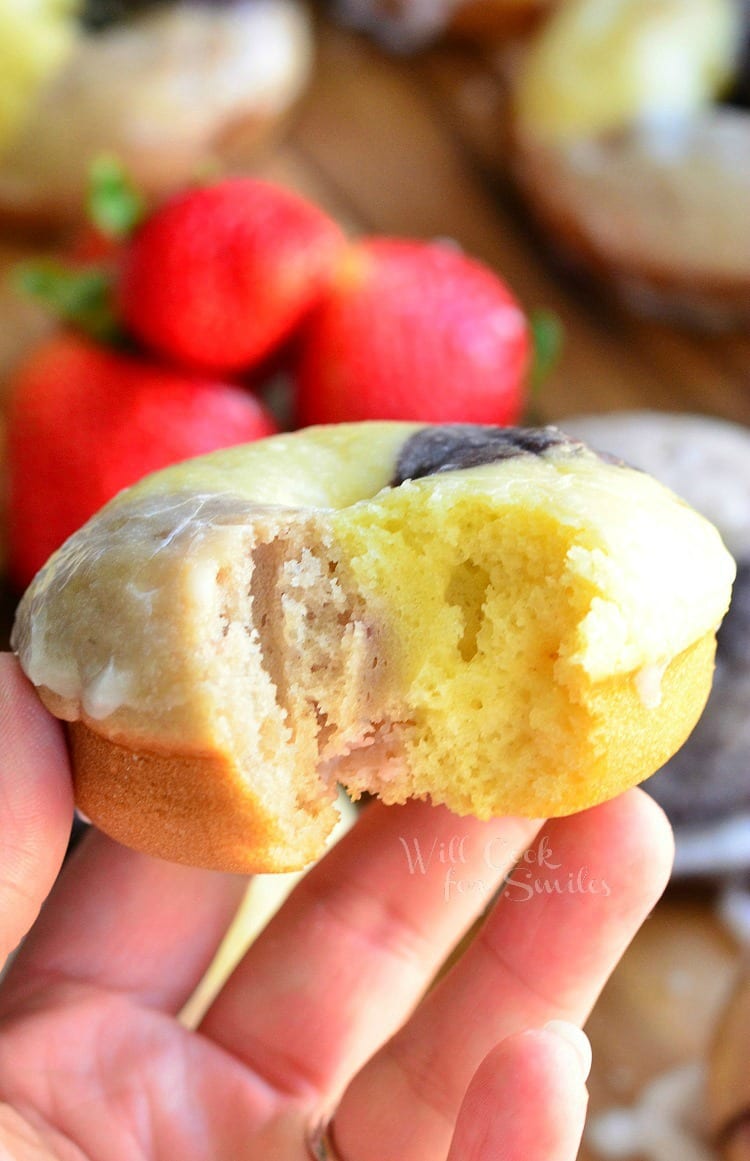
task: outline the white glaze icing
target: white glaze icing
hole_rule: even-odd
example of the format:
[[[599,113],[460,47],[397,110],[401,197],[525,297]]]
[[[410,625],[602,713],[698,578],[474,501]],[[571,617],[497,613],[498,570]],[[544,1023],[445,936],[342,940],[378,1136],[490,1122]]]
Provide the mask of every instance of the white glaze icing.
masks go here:
[[[647,709],[656,709],[662,702],[662,683],[669,661],[665,661],[657,662],[644,666],[635,674],[634,681],[639,698],[643,706]]]
[[[90,521],[83,533],[68,541],[48,563],[35,582],[34,608],[30,616],[14,629],[12,645],[22,653],[25,672],[35,684],[47,688],[95,719],[104,719],[123,706],[138,708],[144,697],[140,675],[148,643],[129,638],[148,623],[165,589],[160,581],[172,561],[177,562],[197,551],[206,538],[220,535],[220,529],[247,527],[253,515],[274,511],[268,504],[256,505],[231,493],[220,495],[187,491],[174,494],[156,494],[133,502],[126,496],[102,518]],[[54,587],[58,591],[74,583],[85,589],[96,580],[98,565],[106,556],[110,570],[123,576],[117,597],[125,611],[123,637],[113,634],[109,648],[96,648],[88,655],[83,645],[68,649],[59,647],[59,624],[51,622],[46,594]],[[189,573],[192,594],[197,603],[208,601],[216,566],[202,562]],[[84,610],[80,638],[86,639]],[[91,595],[82,591],[82,610]]]
[[[739,558],[750,556],[750,431],[741,425],[706,416],[635,411],[608,415],[589,415],[569,418],[566,422],[566,430],[600,450],[611,452],[652,475],[673,490],[718,527],[730,551]]]
[[[111,658],[102,671],[90,680],[81,693],[83,709],[87,716],[94,719],[103,719],[109,716],[122,705],[128,703],[131,697],[132,674],[118,669]]]
[[[365,520],[396,495],[387,485],[400,447],[414,426],[371,423],[365,433],[358,424],[314,429],[220,452],[161,472],[120,496],[63,547],[39,575],[20,606],[13,642],[31,679],[69,701],[90,704],[98,715],[122,705],[156,716],[188,697],[178,681],[161,679],[153,638],[158,637],[162,660],[181,654],[180,629],[186,618],[175,615],[171,602],[189,599],[193,608],[205,606],[215,575],[189,576],[216,555],[208,550],[208,538],[225,553],[228,536],[242,537],[264,512],[289,523],[329,508],[332,536],[348,521]],[[557,663],[559,680],[566,682],[570,667],[582,667],[593,681],[630,673],[679,654],[723,617],[734,566],[713,527],[646,476],[604,463],[590,452],[563,450],[545,457],[525,456],[463,471],[441,473],[403,484],[425,507],[469,503],[540,508],[573,533],[565,567],[571,584],[590,583],[596,596]],[[645,696],[653,696],[653,678],[646,682]],[[87,621],[97,632],[85,633]]]

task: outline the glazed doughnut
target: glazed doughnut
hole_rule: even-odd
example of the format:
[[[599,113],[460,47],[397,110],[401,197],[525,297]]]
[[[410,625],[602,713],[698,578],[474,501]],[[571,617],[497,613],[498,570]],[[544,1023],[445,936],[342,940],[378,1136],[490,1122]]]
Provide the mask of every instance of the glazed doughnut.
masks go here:
[[[0,7],[0,150],[22,120],[40,88],[64,63],[74,41],[76,32],[75,6],[40,0],[34,5],[3,3]]]
[[[705,711],[688,741],[648,783],[647,789],[666,811],[677,833],[675,873],[725,877],[729,872],[750,868],[750,721],[747,714],[750,703],[750,430],[740,425],[702,415],[636,411],[565,418],[566,431],[594,446],[647,471],[675,492],[715,525],[738,565],[730,607],[717,635],[716,663],[711,693]]]
[[[597,0],[569,0],[555,10],[539,35],[531,39],[514,83],[513,170],[528,203],[555,248],[567,259],[598,274],[629,304],[638,309],[713,326],[747,326],[750,321],[750,117],[746,108],[717,103],[742,68],[740,46],[747,33],[747,9],[740,0],[619,0],[604,6]]]
[[[640,410],[570,416],[565,419],[566,432],[590,446],[619,458],[653,476],[681,497],[717,527],[727,547],[737,561],[750,565],[750,428],[712,415]]]
[[[528,142],[517,156],[517,173],[535,212],[559,252],[605,279],[622,300],[639,311],[718,328],[750,325],[750,117],[737,109],[720,108],[693,120],[630,128],[615,136],[567,144]]]
[[[308,12],[297,0],[234,0],[220,3],[187,1],[156,7],[96,32],[80,35],[66,63],[42,91],[23,127],[0,155],[0,221],[31,227],[53,227],[82,217],[90,163],[103,152],[116,154],[143,193],[154,198],[194,179],[241,147],[243,160],[276,126],[307,83],[312,61],[312,34]]]
[[[355,797],[368,790],[390,804],[418,796],[482,818],[508,813],[537,817],[570,813],[612,796],[653,772],[683,742],[701,712],[710,686],[716,630],[729,601],[734,564],[713,526],[645,474],[602,458],[556,430],[378,423],[315,428],[208,455],[149,477],[111,502],[50,559],[20,603],[12,640],[22,665],[50,710],[69,723],[78,805],[102,829],[128,845],[174,860],[233,870],[286,870],[316,858],[333,823],[337,780]]]

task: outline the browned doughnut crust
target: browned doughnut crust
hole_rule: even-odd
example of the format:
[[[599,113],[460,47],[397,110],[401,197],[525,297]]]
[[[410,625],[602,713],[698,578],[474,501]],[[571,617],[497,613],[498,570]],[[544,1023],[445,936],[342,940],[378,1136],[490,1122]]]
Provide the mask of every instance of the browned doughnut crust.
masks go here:
[[[461,39],[485,41],[489,39],[497,41],[505,37],[527,31],[536,25],[554,0],[464,0],[455,10],[450,20],[447,32]]]
[[[674,145],[668,150],[634,128],[599,139],[568,143],[547,143],[516,135],[513,142],[514,172],[529,204],[558,251],[571,262],[604,277],[618,294],[635,307],[709,325],[744,326],[750,324],[750,216],[746,210],[750,193],[750,116],[737,110],[716,108],[708,115],[673,127]]]
[[[25,125],[0,155],[0,224],[31,232],[49,232],[82,219],[90,164],[102,154],[115,153],[143,194],[153,201],[214,168],[232,168],[235,162],[241,165],[280,130],[309,77],[312,60],[312,33],[309,14],[301,0],[239,0],[231,6],[204,0],[198,3],[173,2],[142,13],[95,34],[81,35],[68,62],[43,90]]]
[[[158,156],[132,153],[125,158],[125,169],[149,205],[156,204],[174,190],[194,181],[202,169],[232,172],[241,171],[253,157],[267,149],[284,133],[291,115],[291,108],[278,113],[249,112],[217,127],[202,156],[194,147],[184,148],[178,143],[167,143]],[[56,239],[63,230],[66,236],[81,220],[84,213],[88,163],[72,164],[68,181],[30,186],[18,196],[11,181],[4,182],[0,157],[0,227],[10,239],[18,232],[29,243]],[[122,148],[117,151],[119,158],[126,152]]]
[[[78,805],[98,826],[116,840],[151,854],[175,861],[245,872],[257,869],[282,871],[299,867],[302,848],[287,854],[279,843],[279,833],[272,811],[255,794],[247,779],[222,753],[159,753],[140,748],[136,738],[112,740],[95,731],[96,722],[68,723]],[[602,784],[601,799],[633,783],[646,771],[655,772],[684,741],[708,698],[716,643],[713,634],[707,634],[672,660],[663,677],[661,705],[648,709],[639,697],[632,673],[592,685],[584,698],[594,739],[601,738],[599,769],[581,771],[580,792],[569,799],[570,812],[592,805],[592,785]],[[316,835],[311,835],[307,854],[311,859],[319,847]],[[321,820],[333,818],[333,808],[326,802],[321,807]]]
[[[212,867],[230,872],[291,871],[318,855],[319,839],[317,830],[308,847],[287,855],[279,845],[280,834],[277,820],[228,756],[217,753],[156,753],[140,749],[135,741],[128,745],[107,739],[83,722],[67,723],[77,803],[82,811],[112,838],[152,855],[187,864]],[[320,818],[332,828],[337,814],[327,802],[321,805]]]

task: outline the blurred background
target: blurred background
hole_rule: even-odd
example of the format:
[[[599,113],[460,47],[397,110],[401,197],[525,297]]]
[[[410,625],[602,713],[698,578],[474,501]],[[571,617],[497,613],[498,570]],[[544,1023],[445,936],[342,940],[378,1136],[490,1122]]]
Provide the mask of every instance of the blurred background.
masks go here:
[[[545,376],[525,397],[525,420],[557,424],[657,475],[717,523],[740,566],[733,607],[720,635],[716,686],[703,720],[680,755],[649,783],[678,830],[678,861],[671,886],[607,988],[589,1023],[594,1049],[591,1128],[581,1158],[644,1161],[746,1161],[750,1156],[750,974],[750,517],[750,245],[750,6],[743,0],[349,0],[310,8],[292,0],[152,4],[110,0],[0,0],[0,409],[17,391],[18,369],[59,326],[44,305],[19,292],[18,264],[72,255],[79,264],[103,257],[98,239],[92,244],[85,209],[91,165],[104,155],[118,158],[150,206],[193,180],[241,172],[278,182],[310,198],[353,236],[389,235],[449,240],[499,274],[556,349]],[[206,988],[211,989],[289,882],[256,886]],[[290,378],[276,366],[259,388],[282,423],[288,422]],[[3,643],[19,592],[1,562]],[[5,563],[8,511],[3,426],[0,437],[3,490],[0,561]],[[77,421],[73,410],[57,437],[62,447],[76,447]]]

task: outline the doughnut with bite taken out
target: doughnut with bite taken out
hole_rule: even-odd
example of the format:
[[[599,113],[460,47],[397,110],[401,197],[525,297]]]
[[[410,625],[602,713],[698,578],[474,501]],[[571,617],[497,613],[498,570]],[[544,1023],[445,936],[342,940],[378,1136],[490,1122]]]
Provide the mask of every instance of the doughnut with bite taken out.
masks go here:
[[[333,824],[337,780],[355,797],[368,790],[390,804],[426,797],[463,815],[564,815],[603,800],[648,776],[680,746],[701,712],[710,686],[716,630],[727,606],[735,567],[713,526],[648,476],[600,456],[554,429],[367,423],[308,429],[212,454],[153,475],[117,497],[65,544],[39,573],[20,604],[12,639],[22,665],[50,710],[68,722],[78,805],[102,829],[128,845],[169,859],[228,870],[288,870],[319,856]]]

